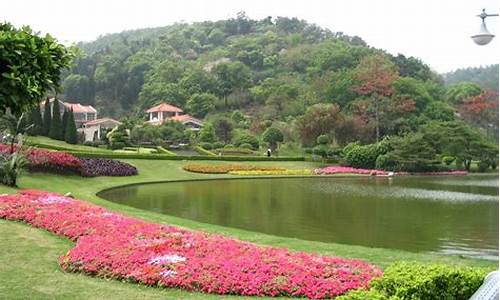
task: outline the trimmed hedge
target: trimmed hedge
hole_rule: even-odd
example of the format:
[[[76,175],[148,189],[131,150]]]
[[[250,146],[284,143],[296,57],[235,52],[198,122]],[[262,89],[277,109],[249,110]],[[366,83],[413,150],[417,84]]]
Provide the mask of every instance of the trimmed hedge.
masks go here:
[[[413,262],[396,262],[384,270],[384,275],[380,278],[374,279],[370,284],[371,290],[355,290],[335,299],[344,300],[351,300],[372,299],[383,300],[410,299],[431,300],[435,299],[452,300],[465,300],[470,298],[481,285],[489,270],[483,268],[463,267],[453,266],[441,264],[424,264]]]
[[[176,156],[161,154],[120,153],[108,152],[92,152],[70,151],[65,151],[78,157],[97,157],[117,159],[137,159],[160,160],[209,160],[232,161],[305,161],[304,157],[289,157],[285,156],[277,157],[255,156],[184,156],[176,155]]]
[[[177,154],[171,151],[166,149],[161,146],[157,146],[156,148],[158,151],[160,153],[172,156],[176,156]]]
[[[194,146],[194,150],[200,154],[202,155],[213,156],[217,156],[216,154],[210,151],[205,149],[200,146],[196,146],[195,148]]]

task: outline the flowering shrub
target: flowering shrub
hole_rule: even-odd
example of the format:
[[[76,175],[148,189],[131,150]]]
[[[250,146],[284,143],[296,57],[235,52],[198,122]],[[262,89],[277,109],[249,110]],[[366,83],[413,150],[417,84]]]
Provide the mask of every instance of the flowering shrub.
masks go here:
[[[106,176],[128,176],[137,175],[138,173],[137,169],[133,166],[127,163],[115,160],[108,159],[102,158],[81,158],[81,175],[85,177]]]
[[[28,168],[30,171],[34,171],[64,173],[64,174],[71,173],[80,173],[81,164],[80,160],[76,157],[70,154],[63,152],[55,151],[51,151],[43,149],[37,148],[30,148],[26,153],[26,157],[28,161]],[[0,144],[0,152],[5,153],[10,153],[10,145]]]
[[[77,174],[85,177],[106,176],[128,176],[137,175],[137,169],[132,165],[122,162],[114,160],[102,158],[78,158],[68,153],[59,151],[51,151],[39,148],[33,148],[26,150],[26,157],[28,161],[28,169],[33,172],[50,172],[62,174]],[[0,144],[0,152],[5,154],[10,153],[10,145]]]
[[[229,174],[236,175],[244,175],[248,176],[257,175],[255,176],[262,175],[314,175],[315,173],[310,169],[286,169],[284,170],[248,170],[230,171]]]
[[[335,166],[330,166],[326,167],[317,169],[314,170],[315,174],[323,175],[330,174],[357,174],[378,175],[387,175],[388,173],[384,171],[371,169],[361,169],[349,167]]]
[[[43,191],[25,190],[15,195],[0,195],[0,218],[22,221],[76,241],[76,245],[60,258],[60,265],[65,271],[80,272],[101,277],[132,281],[150,285],[181,288],[188,290],[219,294],[253,295],[260,296],[290,296],[316,298],[335,297],[353,289],[366,288],[373,278],[381,276],[381,269],[359,260],[345,259],[291,251],[282,248],[264,247],[217,235],[187,230],[165,225],[154,224],[108,211],[99,206]]]
[[[184,166],[183,165],[183,169],[190,172],[200,173],[217,174],[224,174],[235,171],[284,171],[287,169],[276,167],[270,167],[250,165],[225,164],[224,164],[188,164]]]

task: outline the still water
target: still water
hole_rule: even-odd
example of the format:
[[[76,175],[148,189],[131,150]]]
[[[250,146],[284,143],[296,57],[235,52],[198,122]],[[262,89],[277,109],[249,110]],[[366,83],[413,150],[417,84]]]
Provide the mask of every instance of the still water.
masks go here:
[[[435,252],[447,254],[459,254],[490,259],[498,259],[498,175],[483,176],[427,177],[368,178],[339,178],[329,177],[269,179],[244,179],[197,181],[145,184],[119,188],[102,192],[99,196],[114,202],[138,208],[203,222],[299,239],[406,250],[416,252]]]

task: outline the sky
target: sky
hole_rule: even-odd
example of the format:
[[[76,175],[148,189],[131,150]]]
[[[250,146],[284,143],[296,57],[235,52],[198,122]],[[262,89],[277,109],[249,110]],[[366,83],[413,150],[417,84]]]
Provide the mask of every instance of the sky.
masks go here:
[[[163,26],[179,22],[211,21],[236,17],[237,12],[244,11],[250,18],[257,19],[280,16],[296,17],[329,29],[335,32],[340,31],[350,35],[357,35],[364,39],[370,46],[383,49],[392,54],[402,54],[419,58],[436,71],[442,73],[465,67],[499,63],[499,36],[486,46],[476,46],[469,37],[479,31],[480,18],[476,17],[484,7],[488,13],[500,13],[500,7],[497,0],[332,0],[206,0],[138,0],[0,0],[0,21],[7,21],[17,26],[27,25],[42,33],[49,33],[65,44],[81,41],[91,41],[102,35],[132,29]],[[490,32],[500,36],[499,25],[500,17],[487,18],[487,25]]]

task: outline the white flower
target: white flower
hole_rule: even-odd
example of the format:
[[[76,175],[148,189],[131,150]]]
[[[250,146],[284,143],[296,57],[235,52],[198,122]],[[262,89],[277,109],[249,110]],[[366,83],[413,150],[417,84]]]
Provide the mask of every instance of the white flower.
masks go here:
[[[171,255],[165,255],[159,256],[152,258],[149,262],[149,264],[154,265],[158,265],[173,264],[186,261],[186,258],[178,255],[177,254],[173,254]]]
[[[64,197],[52,195],[46,195],[48,196],[38,198],[37,201],[40,203],[45,204],[64,203],[70,203],[71,201]]]

